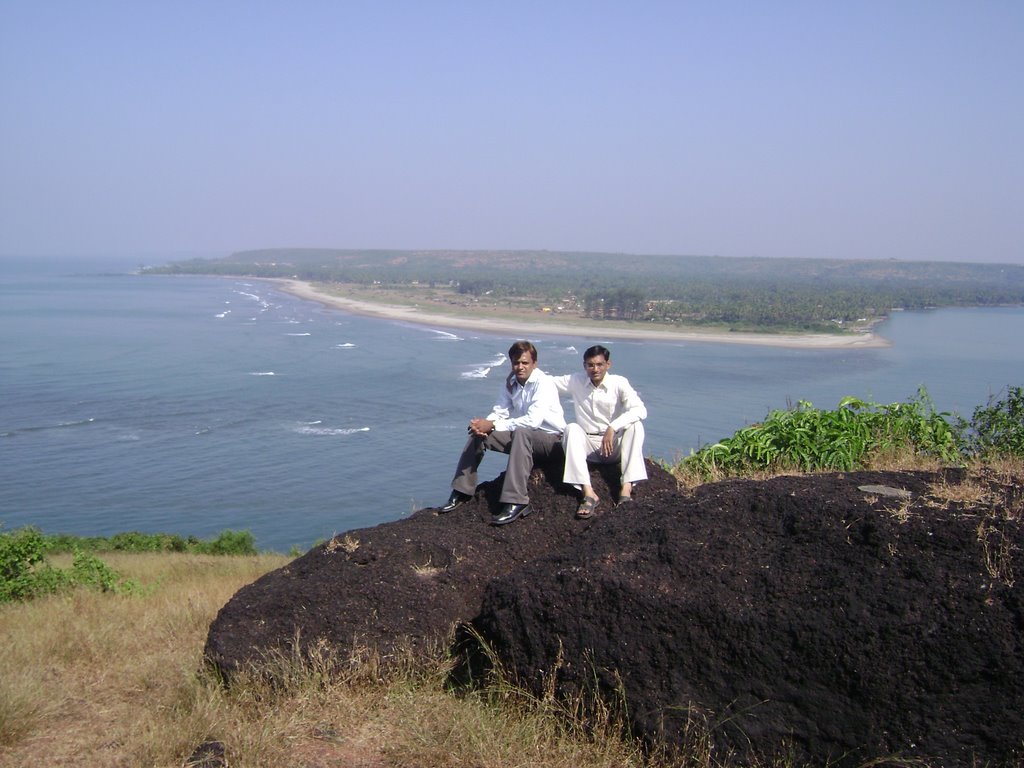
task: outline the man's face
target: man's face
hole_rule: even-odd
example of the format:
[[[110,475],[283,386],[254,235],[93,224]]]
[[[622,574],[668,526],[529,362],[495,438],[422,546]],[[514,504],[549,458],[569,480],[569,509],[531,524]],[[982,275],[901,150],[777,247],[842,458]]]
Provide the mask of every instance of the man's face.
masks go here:
[[[519,384],[524,385],[534,370],[537,366],[536,362],[531,356],[529,352],[524,352],[517,358],[511,359],[512,370]]]
[[[584,368],[591,382],[595,387],[601,384],[611,365],[610,361],[606,360],[603,355],[597,355],[584,360]]]

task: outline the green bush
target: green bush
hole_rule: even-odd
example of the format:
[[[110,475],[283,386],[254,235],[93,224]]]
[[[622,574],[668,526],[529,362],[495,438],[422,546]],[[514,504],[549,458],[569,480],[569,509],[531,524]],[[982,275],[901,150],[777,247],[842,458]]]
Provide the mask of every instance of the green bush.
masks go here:
[[[28,599],[40,591],[55,591],[60,588],[61,572],[57,572],[44,563],[44,542],[42,534],[36,528],[26,527],[10,533],[0,533],[0,602]]]
[[[162,533],[148,534],[133,531],[116,534],[109,539],[110,549],[127,552],[186,551],[186,544],[184,539],[180,536]]]
[[[0,532],[0,602],[30,599],[41,595],[62,592],[78,586],[118,593],[132,592],[140,588],[137,583],[123,577],[93,555],[76,550],[71,569],[61,569],[51,566],[45,559],[47,548],[46,537],[35,527],[26,527],[10,532]]]
[[[74,554],[73,564],[71,570],[71,580],[73,584],[83,586],[105,592],[111,592],[121,594],[137,592],[141,589],[140,585],[136,582],[123,576],[94,555],[79,551]]]
[[[968,454],[982,458],[989,458],[1000,455],[1008,455],[1024,458],[1024,387],[1006,387],[1006,395],[1001,400],[995,396],[991,397],[985,406],[978,406],[974,411],[971,421],[965,425],[965,450]]]
[[[771,411],[763,422],[737,431],[733,436],[701,449],[682,461],[681,468],[695,471],[703,477],[717,474],[736,475],[759,470],[795,468],[806,471],[823,470],[846,471],[862,467],[870,457],[888,453],[908,451],[952,462],[961,461],[959,435],[948,414],[936,412],[925,390],[921,389],[916,397],[908,402],[882,405],[850,397],[843,398],[836,410],[819,410],[807,401],[799,401],[796,409]]]
[[[43,535],[45,553],[71,553],[76,551],[93,552],[184,552],[204,554],[257,555],[254,536],[249,531],[239,532],[224,530],[214,539],[206,540],[191,536],[186,538],[177,534],[159,533],[152,534],[135,531],[117,533],[109,537],[83,537],[66,534]]]
[[[252,533],[248,531],[240,531],[224,530],[214,540],[207,542],[198,542],[191,551],[205,554],[226,555],[256,555],[255,539]]]

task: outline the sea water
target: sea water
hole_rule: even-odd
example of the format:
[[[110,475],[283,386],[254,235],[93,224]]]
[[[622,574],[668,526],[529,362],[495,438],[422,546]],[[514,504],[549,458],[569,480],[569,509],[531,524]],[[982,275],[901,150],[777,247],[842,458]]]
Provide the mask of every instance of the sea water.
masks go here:
[[[514,338],[435,325],[425,326],[353,315],[294,298],[261,281],[202,277],[139,276],[118,265],[37,263],[0,260],[0,528],[35,525],[47,532],[105,535],[130,530],[210,537],[227,528],[252,530],[260,548],[287,551],[349,529],[377,524],[444,501],[470,417],[487,415],[507,372],[506,350]],[[646,454],[671,461],[801,399],[832,409],[845,394],[879,402],[907,401],[924,385],[940,410],[969,414],[1008,385],[1020,385],[1024,371],[1024,307],[896,313],[877,329],[893,346],[873,349],[792,349],[713,343],[633,342],[551,335],[536,339],[542,369],[555,374],[581,369],[581,351],[596,342],[612,349],[613,371],[628,376],[648,405]],[[505,462],[493,456],[482,465],[482,478],[496,476]]]

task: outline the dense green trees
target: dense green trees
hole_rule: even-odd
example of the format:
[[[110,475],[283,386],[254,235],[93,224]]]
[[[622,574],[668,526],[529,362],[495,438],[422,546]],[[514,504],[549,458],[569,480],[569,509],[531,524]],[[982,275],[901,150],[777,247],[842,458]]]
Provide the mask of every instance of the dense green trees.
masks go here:
[[[795,330],[836,332],[869,323],[896,308],[915,309],[946,306],[979,306],[1024,303],[1024,266],[926,262],[757,259],[681,256],[676,257],[534,251],[351,251],[316,249],[282,249],[238,253],[224,259],[185,261],[149,271],[176,274],[213,274],[295,278],[311,281],[390,286],[449,286],[462,294],[499,300],[530,298],[538,307],[561,303],[591,318],[726,327],[737,330]]]

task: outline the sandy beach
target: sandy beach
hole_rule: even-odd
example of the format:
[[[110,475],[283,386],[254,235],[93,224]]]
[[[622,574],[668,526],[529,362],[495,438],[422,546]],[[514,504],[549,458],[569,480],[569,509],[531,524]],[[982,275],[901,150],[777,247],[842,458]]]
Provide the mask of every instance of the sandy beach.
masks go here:
[[[537,320],[523,320],[425,312],[414,307],[373,302],[348,298],[324,291],[309,282],[291,279],[267,279],[291,295],[350,313],[430,326],[444,326],[524,338],[555,334],[599,340],[640,340],[666,342],[694,342],[798,348],[875,348],[891,346],[889,341],[872,333],[843,335],[815,334],[726,333],[693,329],[686,330],[651,327],[631,327],[623,323],[590,321],[574,322],[555,316]]]

